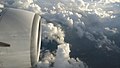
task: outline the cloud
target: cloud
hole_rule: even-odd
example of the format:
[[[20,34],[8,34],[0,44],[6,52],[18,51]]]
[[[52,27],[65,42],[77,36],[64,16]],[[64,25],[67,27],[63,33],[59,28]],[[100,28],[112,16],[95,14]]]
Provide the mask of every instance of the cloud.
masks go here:
[[[64,43],[59,45],[58,44],[57,53],[56,51],[56,56],[54,56],[49,52],[46,54],[42,61],[39,62],[37,66],[39,68],[88,68],[87,65],[86,65],[81,61],[77,58],[78,59],[70,58],[69,54],[70,52],[70,48],[68,43]]]
[[[117,33],[118,32],[117,28],[112,28],[112,29],[108,27],[106,27],[105,30],[113,33]]]
[[[63,30],[62,32],[62,29],[58,26],[59,27],[56,26],[52,23],[48,23],[44,20],[43,19],[42,30],[42,39],[45,40],[43,39],[50,40],[55,40],[59,43],[64,43],[64,39],[65,35]]]
[[[39,13],[40,15],[41,11],[41,9],[36,3],[35,4],[33,0],[4,0],[0,2],[1,3],[6,7],[16,8],[21,9],[23,9],[35,12],[35,13]]]

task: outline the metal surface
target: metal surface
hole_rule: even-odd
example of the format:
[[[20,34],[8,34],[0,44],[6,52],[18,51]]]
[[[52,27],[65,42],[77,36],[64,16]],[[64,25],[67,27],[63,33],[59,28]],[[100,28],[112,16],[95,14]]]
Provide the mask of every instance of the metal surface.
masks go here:
[[[8,44],[10,44],[10,47],[0,47],[0,68],[30,68],[32,63],[30,62],[33,61],[34,61],[33,64],[37,62],[38,61],[37,57],[38,59],[37,50],[39,49],[35,50],[37,47],[38,47],[38,35],[37,35],[39,31],[38,32],[39,26],[39,22],[40,24],[39,20],[40,18],[37,14],[38,17],[37,18],[33,18],[37,15],[36,14],[34,13],[22,10],[9,8],[10,9],[6,9],[1,13],[0,20],[0,42]],[[33,54],[31,56],[35,55],[34,56],[34,57],[30,59],[30,53]],[[34,49],[30,52],[30,46],[31,47],[35,47],[35,49],[33,48],[31,48],[32,49]],[[37,27],[33,26],[36,25]],[[37,42],[35,42],[36,40]],[[30,45],[31,43],[31,46]]]
[[[39,30],[40,26],[40,22],[39,24],[41,18],[40,17],[39,15],[35,14],[33,21],[32,29],[31,36],[31,43],[30,50],[31,60],[31,64],[33,68],[37,63],[39,60],[40,46],[39,44],[41,43],[40,39],[41,37],[40,32],[40,28]]]

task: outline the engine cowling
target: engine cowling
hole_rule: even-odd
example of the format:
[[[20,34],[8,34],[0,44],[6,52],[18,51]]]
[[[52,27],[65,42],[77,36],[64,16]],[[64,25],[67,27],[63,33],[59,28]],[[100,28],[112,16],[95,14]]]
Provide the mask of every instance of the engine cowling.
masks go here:
[[[31,66],[34,67],[37,63],[39,60],[39,55],[41,43],[41,26],[40,28],[41,23],[41,19],[40,15],[36,14],[35,13],[23,10],[10,8],[5,8],[7,9],[3,9],[3,10],[0,14],[0,68],[30,68]]]

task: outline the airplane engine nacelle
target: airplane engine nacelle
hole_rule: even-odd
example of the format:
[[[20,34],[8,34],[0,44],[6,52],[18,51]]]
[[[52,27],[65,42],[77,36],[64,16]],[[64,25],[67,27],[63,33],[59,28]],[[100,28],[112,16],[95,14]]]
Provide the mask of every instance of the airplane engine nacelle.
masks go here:
[[[27,11],[18,9],[8,8],[7,9],[3,9],[3,10],[0,14],[0,68],[30,68],[32,66],[33,68],[35,64],[36,65],[39,60],[39,54],[41,42],[41,34],[40,30],[41,32],[40,23],[41,17],[39,15],[32,12]]]

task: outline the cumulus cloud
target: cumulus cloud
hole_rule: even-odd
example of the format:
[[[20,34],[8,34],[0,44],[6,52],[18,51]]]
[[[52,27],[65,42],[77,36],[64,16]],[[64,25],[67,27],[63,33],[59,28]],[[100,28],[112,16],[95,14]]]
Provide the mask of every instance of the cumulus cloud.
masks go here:
[[[118,32],[117,28],[112,28],[106,27],[105,30],[108,31],[109,31],[113,33],[117,33]]]
[[[86,68],[85,64],[81,61],[78,59],[77,60],[73,58],[70,58],[69,52],[70,54],[70,48],[69,43],[65,43],[64,39],[65,37],[64,31],[61,31],[63,30],[59,27],[61,26],[55,26],[55,25],[51,23],[47,23],[44,19],[43,21],[44,23],[42,25],[43,28],[42,33],[42,39],[48,41],[52,40],[56,40],[60,45],[58,45],[57,52],[54,54],[57,56],[52,55],[52,53],[48,52],[44,58],[43,57],[43,61],[40,61],[37,66],[38,68],[42,67],[43,68]]]
[[[41,20],[45,23],[42,24],[43,29],[42,30],[42,39],[51,40],[55,40],[59,43],[64,43],[64,39],[65,35],[64,32],[60,27],[59,25],[58,27],[56,26],[52,23],[48,23],[44,20]]]
[[[64,44],[59,45],[57,50],[56,55],[55,63],[54,64],[55,68],[85,68],[85,66],[83,62],[81,61],[79,61],[79,58],[77,62],[75,59],[69,57],[70,50],[69,46],[70,45],[66,43]]]
[[[101,0],[98,2],[110,3],[120,2],[119,0]]]
[[[65,43],[58,45],[57,52],[56,51],[56,56],[54,56],[50,53],[48,52],[47,54],[42,61],[39,62],[37,66],[39,68],[88,68],[87,65],[86,65],[81,61],[77,58],[78,59],[71,58],[69,57],[70,49],[69,44],[68,43]]]
[[[0,4],[0,8],[4,8],[4,5]]]
[[[4,2],[0,1],[0,12],[2,12],[2,8],[4,8],[4,5],[2,3]]]
[[[6,7],[16,8],[21,9],[29,10],[30,12],[30,10],[36,13],[40,13],[39,14],[41,13],[41,9],[36,3],[35,4],[33,0],[4,0],[0,2],[1,3]]]

